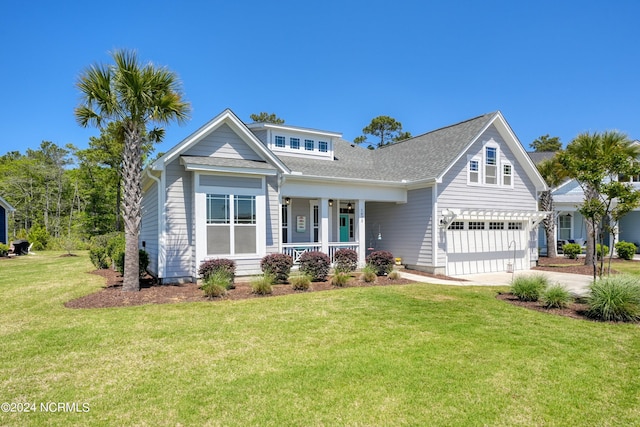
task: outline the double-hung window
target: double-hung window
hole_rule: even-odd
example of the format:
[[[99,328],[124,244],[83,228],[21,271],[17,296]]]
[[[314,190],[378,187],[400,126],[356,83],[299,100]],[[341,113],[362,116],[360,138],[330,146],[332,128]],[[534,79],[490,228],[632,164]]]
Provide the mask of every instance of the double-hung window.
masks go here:
[[[497,147],[485,147],[485,184],[489,184],[493,185],[497,184]]]
[[[468,182],[472,184],[478,184],[480,181],[480,166],[479,168],[480,163],[479,159],[475,158],[471,158],[468,163]]]
[[[511,164],[507,163],[503,163],[502,168],[502,184],[505,186],[509,186],[509,187],[513,186],[513,181],[512,177],[513,173],[513,168]]]
[[[207,254],[212,255],[255,254],[257,251],[256,196],[252,195],[206,194]]]

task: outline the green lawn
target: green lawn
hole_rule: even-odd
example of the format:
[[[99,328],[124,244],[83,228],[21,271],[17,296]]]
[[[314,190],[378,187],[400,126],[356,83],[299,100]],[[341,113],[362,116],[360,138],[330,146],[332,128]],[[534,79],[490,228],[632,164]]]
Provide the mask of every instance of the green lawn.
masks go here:
[[[460,425],[529,426],[640,425],[640,326],[600,323],[559,317],[515,307],[495,299],[496,288],[449,287],[424,284],[350,289],[247,300],[87,310],[64,309],[64,301],[99,290],[103,279],[86,273],[92,269],[86,253],[78,257],[59,257],[60,253],[40,253],[0,263],[0,402],[36,403],[35,413],[0,412],[0,425],[126,425],[387,426],[391,425],[456,426]],[[39,404],[64,403],[80,412],[43,412]]]

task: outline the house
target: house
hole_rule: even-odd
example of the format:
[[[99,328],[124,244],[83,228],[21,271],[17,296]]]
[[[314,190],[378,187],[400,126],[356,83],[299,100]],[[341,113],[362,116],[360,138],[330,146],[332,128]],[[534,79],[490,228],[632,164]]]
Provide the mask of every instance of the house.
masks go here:
[[[9,214],[15,211],[15,210],[4,198],[0,197],[0,243],[8,244],[9,235],[8,224],[9,218]]]
[[[258,274],[261,257],[274,253],[289,253],[296,262],[304,251],[319,250],[331,256],[341,247],[357,251],[361,265],[372,250],[387,250],[409,267],[435,273],[454,275],[530,268],[537,260],[537,225],[545,214],[537,211],[537,194],[547,188],[544,181],[501,113],[493,112],[375,150],[368,150],[344,140],[341,133],[301,127],[264,123],[245,124],[228,108],[171,149],[147,168],[143,181],[143,206],[140,242],[150,255],[150,271],[165,283],[195,280],[200,262],[213,258],[229,258],[236,261],[238,274]]]

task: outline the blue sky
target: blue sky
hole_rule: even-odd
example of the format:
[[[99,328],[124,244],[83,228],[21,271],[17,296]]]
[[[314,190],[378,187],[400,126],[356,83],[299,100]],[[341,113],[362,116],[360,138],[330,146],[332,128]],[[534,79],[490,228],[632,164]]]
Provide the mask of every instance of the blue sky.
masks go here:
[[[621,130],[634,139],[640,139],[640,42],[637,27],[640,2],[630,0],[592,1],[408,1],[350,0],[296,1],[158,1],[56,2],[37,0],[28,2],[6,1],[0,7],[0,32],[3,63],[0,72],[5,97],[0,104],[1,129],[0,153],[38,147],[43,140],[86,148],[89,137],[99,135],[98,129],[78,127],[72,111],[80,99],[75,84],[82,71],[92,63],[111,63],[109,52],[119,48],[136,49],[141,60],[165,66],[178,74],[193,112],[187,125],[171,125],[157,151],[166,151],[227,107],[248,123],[250,113],[274,112],[289,124],[341,132],[346,140],[353,140],[375,115],[389,115],[402,122],[404,129],[416,135],[500,109],[525,147],[540,135],[559,136],[565,144],[582,131]]]

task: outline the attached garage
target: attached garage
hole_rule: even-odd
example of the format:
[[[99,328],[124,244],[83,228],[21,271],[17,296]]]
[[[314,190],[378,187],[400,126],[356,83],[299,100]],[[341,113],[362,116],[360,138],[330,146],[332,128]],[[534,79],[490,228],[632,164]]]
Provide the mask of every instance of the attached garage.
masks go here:
[[[476,212],[459,213],[448,221],[445,235],[446,269],[446,275],[459,275],[507,271],[511,268],[518,270],[529,269],[531,260],[530,235],[532,229],[545,214],[537,212]]]

